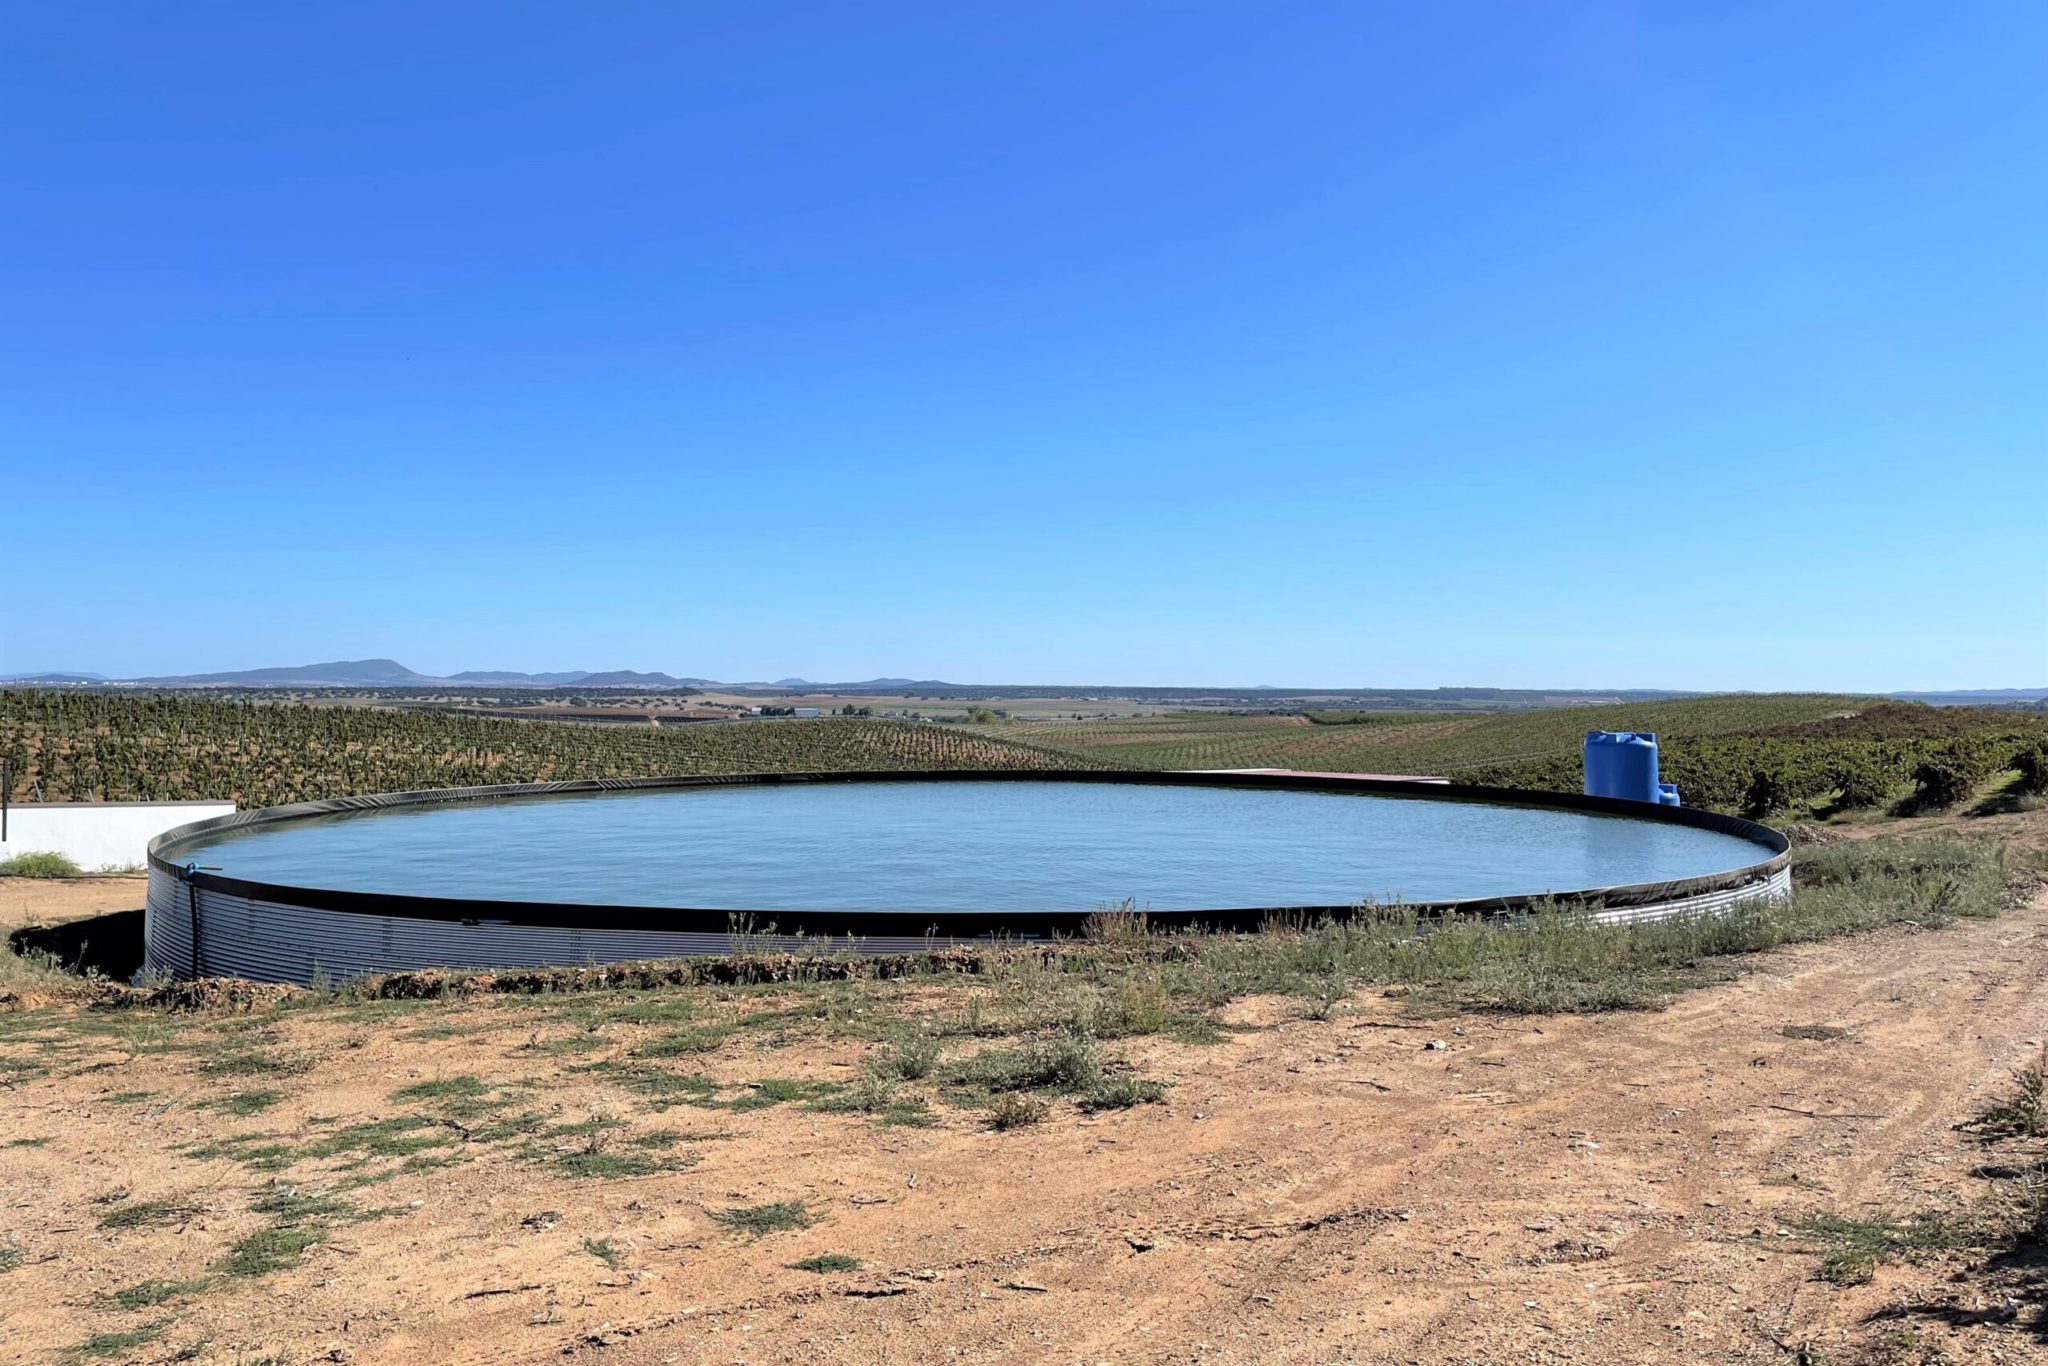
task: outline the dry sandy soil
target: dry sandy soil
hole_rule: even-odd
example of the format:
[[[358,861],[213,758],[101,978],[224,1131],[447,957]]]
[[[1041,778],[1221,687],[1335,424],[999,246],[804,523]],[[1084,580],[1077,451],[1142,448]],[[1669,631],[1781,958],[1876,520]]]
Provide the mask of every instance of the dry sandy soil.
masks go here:
[[[976,1112],[936,1106],[934,1127],[893,1127],[748,1089],[762,1078],[846,1081],[873,1047],[838,1030],[742,1027],[707,1052],[661,1063],[720,1087],[669,1109],[590,1062],[626,1059],[669,1027],[659,996],[619,1010],[591,1001],[437,1001],[238,1016],[173,1017],[64,1008],[0,1015],[0,1259],[1,1362],[72,1360],[88,1344],[113,1361],[591,1362],[2015,1362],[2048,1360],[2048,1319],[2035,1291],[1959,1252],[1881,1269],[1869,1286],[1820,1283],[1799,1215],[1958,1209],[1982,1198],[1982,1145],[1951,1127],[1999,1094],[2048,1037],[2048,894],[2004,917],[1927,932],[1894,930],[1769,954],[1743,979],[1687,994],[1661,1013],[1412,1019],[1397,1001],[1365,993],[1326,1021],[1307,1017],[1299,1000],[1252,999],[1228,1010],[1239,1030],[1210,1045],[1147,1038],[1113,1046],[1134,1070],[1169,1083],[1166,1102],[1088,1117],[1063,1101],[1037,1126],[993,1133]],[[237,1242],[278,1223],[281,1203],[335,1195],[374,1217],[330,1215],[312,1247],[264,1275],[220,1271]],[[395,1132],[424,1146],[380,1151],[357,1125],[447,1110],[444,1100],[393,1094],[425,1081],[470,1106]],[[752,1236],[718,1222],[721,1212],[800,1200],[811,1226]],[[666,1168],[647,1175],[577,1175],[585,1153],[633,1155]],[[113,1291],[204,1279],[150,1307],[120,1308]],[[54,893],[135,905],[139,882]],[[0,895],[39,903],[46,920],[83,908],[16,885]],[[790,1266],[827,1253],[859,1259],[859,1270],[825,1274]],[[509,1140],[486,1129],[516,1110],[528,1127]]]
[[[0,878],[0,934],[26,924],[56,924],[92,916],[141,908],[146,890],[146,878],[140,875],[48,880],[20,878]]]

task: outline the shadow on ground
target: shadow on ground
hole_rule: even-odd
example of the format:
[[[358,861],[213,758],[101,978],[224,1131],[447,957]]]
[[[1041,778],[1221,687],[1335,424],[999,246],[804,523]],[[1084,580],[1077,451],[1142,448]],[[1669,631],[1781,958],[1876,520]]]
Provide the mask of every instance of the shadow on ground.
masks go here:
[[[1971,1269],[1969,1298],[1983,1298],[1992,1302],[1977,1307],[1958,1302],[1965,1296],[1933,1298],[1891,1306],[1868,1317],[1868,1322],[1935,1321],[1958,1327],[1976,1324],[2011,1324],[2039,1343],[2048,1343],[2048,1250],[2040,1243],[2030,1241],[1991,1256]]]
[[[18,953],[46,952],[54,956],[65,968],[78,972],[92,972],[118,982],[130,981],[140,970],[144,962],[143,910],[137,909],[99,915],[47,926],[24,926],[9,934],[9,945]]]

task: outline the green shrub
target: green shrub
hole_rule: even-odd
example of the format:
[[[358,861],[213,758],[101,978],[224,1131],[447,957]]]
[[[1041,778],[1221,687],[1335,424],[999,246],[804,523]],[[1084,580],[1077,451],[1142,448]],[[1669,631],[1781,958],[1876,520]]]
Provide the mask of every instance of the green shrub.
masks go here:
[[[2048,794],[2048,741],[2038,741],[2030,746],[2022,748],[2011,761],[2011,766],[2017,769],[2021,775],[2017,790],[2027,794]]]
[[[844,1254],[820,1254],[789,1264],[790,1268],[821,1274],[857,1271],[861,1265],[860,1259]]]
[[[1870,809],[1883,804],[1893,785],[1891,775],[1876,763],[1847,759],[1828,770],[1828,781],[1838,792],[1836,808],[1846,810]]]
[[[997,1097],[988,1110],[988,1118],[991,1129],[1008,1130],[1036,1124],[1044,1118],[1048,1110],[1048,1104],[1024,1092],[1006,1092]]]
[[[1107,1110],[1128,1108],[1141,1104],[1158,1103],[1164,1100],[1164,1088],[1161,1083],[1147,1079],[1125,1076],[1104,1078],[1080,1097],[1077,1103],[1083,1111],[1093,1113]]]
[[[1913,768],[1914,806],[1930,810],[1947,809],[1968,798],[1976,786],[1976,776],[1951,756],[1925,758]]]
[[[803,1201],[785,1201],[752,1206],[731,1208],[710,1212],[712,1219],[727,1229],[757,1238],[771,1232],[808,1228],[814,1221]]]
[[[930,1074],[938,1060],[941,1045],[939,1039],[930,1033],[921,1031],[906,1039],[884,1055],[879,1066],[880,1070],[891,1072],[905,1080],[919,1080]]]
[[[1744,793],[1742,804],[1742,814],[1753,819],[1760,819],[1792,805],[1795,800],[1793,785],[1786,771],[1775,766],[1759,767],[1751,774]]]
[[[0,861],[0,876],[53,879],[83,877],[85,872],[68,856],[53,852],[27,852]]]
[[[1060,1038],[1034,1044],[1022,1050],[987,1049],[941,1068],[940,1081],[957,1090],[998,1094],[1038,1090],[1072,1092],[1091,1086],[1099,1077],[1099,1066],[1092,1050],[1083,1040]]]

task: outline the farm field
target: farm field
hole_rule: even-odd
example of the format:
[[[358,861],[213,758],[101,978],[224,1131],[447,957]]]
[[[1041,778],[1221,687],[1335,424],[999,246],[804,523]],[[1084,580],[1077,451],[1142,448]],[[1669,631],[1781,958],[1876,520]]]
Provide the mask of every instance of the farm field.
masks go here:
[[[249,807],[376,792],[517,782],[779,771],[1094,767],[1099,761],[1003,736],[983,736],[932,726],[853,718],[722,723],[678,728],[599,726],[475,717],[380,708],[244,702],[192,694],[117,694],[17,690],[0,692],[0,757],[10,762],[14,800],[180,800],[223,797]]]
[[[1447,773],[1455,769],[1520,759],[1574,756],[1586,729],[1653,729],[1666,734],[1717,734],[1854,713],[1871,705],[1871,699],[1826,695],[1784,695],[1765,697],[1716,698],[1491,714],[1418,714],[1403,712],[1311,712],[1296,715],[1240,716],[1170,715],[1109,722],[1034,723],[1018,731],[1040,744],[1114,756],[1119,767],[1299,767],[1307,759],[1395,765],[1387,771]]]
[[[1959,783],[1975,791],[2048,742],[2048,713],[1908,705],[1846,695],[1773,694],[1725,696],[1485,715],[1423,715],[1394,712],[1313,712],[1301,715],[1243,716],[1174,715],[1109,721],[1021,723],[968,728],[977,735],[1009,735],[1114,767],[1193,769],[1269,767],[1330,771],[1428,774],[1487,784],[1576,791],[1581,781],[1580,743],[1589,728],[1658,732],[1665,779],[1677,782],[1687,804],[1809,818],[1824,810],[1871,810],[1911,795],[1919,765],[1933,761],[1955,768]]]
[[[1563,790],[1580,786],[1579,744],[1587,728],[1651,730],[1661,736],[1664,776],[1678,783],[1687,803],[1795,820],[2021,801],[2048,790],[2048,712],[1928,706],[1830,695],[1740,695],[1503,713],[1323,712],[1287,715],[1174,714],[1076,722],[1015,720],[953,727],[853,717],[705,723],[679,727],[587,725],[369,706],[238,700],[207,695],[0,690],[0,756],[10,763],[14,801],[230,798],[248,806],[393,790],[561,779],[840,769],[1283,768],[1445,775],[1469,782]]]

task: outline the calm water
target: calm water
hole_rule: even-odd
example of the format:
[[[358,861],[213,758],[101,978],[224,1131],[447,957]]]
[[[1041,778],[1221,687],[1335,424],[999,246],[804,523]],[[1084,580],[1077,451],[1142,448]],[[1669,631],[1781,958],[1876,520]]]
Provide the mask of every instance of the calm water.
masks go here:
[[[1345,794],[1044,782],[926,783],[713,788],[589,795],[343,815],[236,834],[173,851],[177,860],[219,865],[228,876],[313,887],[472,898],[750,909],[1087,909],[1128,898],[1158,909],[1349,903],[1363,898],[1428,900],[1574,889],[1709,874],[1762,861],[1770,851],[1740,838],[1655,822],[1550,811]]]

